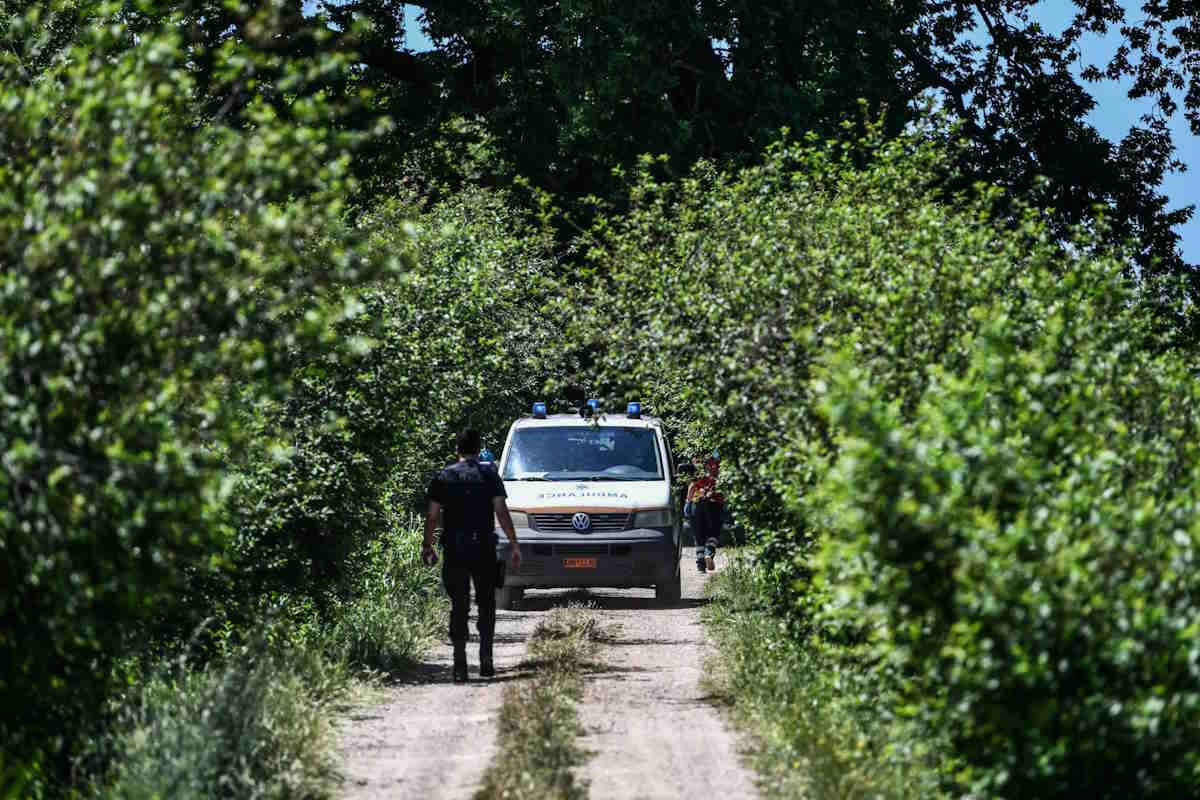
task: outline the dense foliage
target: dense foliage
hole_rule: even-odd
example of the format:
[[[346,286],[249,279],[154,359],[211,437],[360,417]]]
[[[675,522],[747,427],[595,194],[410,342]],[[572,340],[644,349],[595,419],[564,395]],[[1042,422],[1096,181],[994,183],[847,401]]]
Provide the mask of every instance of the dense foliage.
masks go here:
[[[251,101],[234,117],[195,124],[189,100],[194,88],[183,40],[170,29],[134,40],[122,26],[93,25],[36,76],[11,52],[0,61],[0,247],[5,265],[0,293],[0,464],[0,537],[4,549],[0,578],[0,703],[6,710],[0,734],[6,738],[38,731],[63,736],[103,697],[116,658],[151,617],[173,607],[186,572],[207,568],[228,532],[222,524],[223,483],[216,448],[236,445],[240,434],[230,390],[238,386],[239,403],[277,396],[288,386],[278,355],[288,348],[320,347],[325,327],[340,312],[311,302],[325,285],[371,277],[392,258],[371,259],[340,215],[346,184],[346,141],[328,126],[329,109],[315,99],[300,100],[284,119],[268,102]],[[9,20],[8,37],[37,41],[54,29],[54,21],[32,16]],[[230,76],[253,72],[256,62],[230,46],[219,59]],[[315,63],[293,74],[295,91],[323,67]]]
[[[1163,124],[1177,90],[1196,125],[1194,9],[1187,3],[1146,3],[1149,22],[1105,70],[1158,101],[1160,113],[1115,149],[1083,122],[1091,101],[1070,72],[1083,31],[1120,24],[1114,4],[1084,3],[1069,30],[1052,36],[1024,19],[1027,2],[780,5],[751,15],[747,3],[425,3],[423,20],[437,47],[419,56],[402,48],[401,4],[331,3],[316,24],[292,1],[62,2],[0,7],[0,748],[0,795],[95,789],[131,795],[319,795],[331,785],[322,709],[349,669],[396,670],[411,662],[440,614],[435,574],[419,565],[410,514],[431,471],[451,457],[452,431],[473,424],[495,451],[505,424],[546,392],[641,398],[678,428],[683,451],[718,446],[739,519],[757,535],[742,654],[767,662],[746,690],[780,700],[772,719],[790,735],[828,725],[879,743],[893,730],[914,747],[874,759],[896,788],[1014,797],[1197,795],[1200,722],[1197,404],[1188,339],[1198,308],[1157,183],[1173,157]],[[827,752],[829,785],[872,785],[837,749]],[[917,108],[932,92],[957,126],[925,122]],[[597,209],[595,224],[565,248],[561,224]],[[799,708],[800,690],[829,698],[830,716]],[[823,671],[802,685],[786,680],[787,668]],[[783,125],[807,135],[768,146]]]
[[[1200,531],[1195,522],[1200,476],[1195,470],[1196,397],[1186,359],[1157,342],[1141,297],[1122,276],[1121,261],[1084,240],[1060,249],[1036,212],[1015,228],[990,221],[990,190],[947,207],[929,177],[949,174],[938,148],[913,140],[868,139],[854,145],[777,147],[762,167],[731,175],[704,171],[678,185],[643,182],[630,218],[604,232],[594,248],[608,268],[606,317],[626,346],[605,356],[606,374],[654,388],[657,411],[689,417],[699,438],[719,443],[741,509],[760,530],[760,567],[770,595],[795,634],[832,651],[856,674],[866,665],[895,698],[895,713],[915,717],[953,745],[943,767],[947,786],[999,796],[1185,796],[1194,793],[1198,776],[1192,741],[1200,730],[1195,560]]]
[[[429,207],[408,194],[350,210],[349,159],[360,138],[337,132],[331,103],[311,88],[345,66],[334,56],[297,64],[232,42],[208,54],[224,79],[243,87],[239,101],[210,115],[197,112],[211,86],[197,80],[186,25],[115,24],[104,7],[75,4],[59,14],[4,18],[14,45],[2,60],[0,235],[6,265],[0,298],[1,488],[0,541],[3,547],[0,648],[0,733],[8,765],[42,764],[51,782],[66,776],[81,741],[105,725],[105,698],[142,674],[140,665],[191,647],[197,670],[273,616],[328,628],[327,635],[300,643],[340,663],[376,668],[400,667],[430,630],[425,618],[437,585],[406,572],[421,569],[413,558],[389,579],[369,566],[384,557],[377,541],[418,498],[431,470],[451,457],[454,429],[472,423],[495,437],[560,363],[550,346],[556,329],[548,240],[499,194],[469,190]],[[385,599],[402,584],[411,592]]]
[[[1154,358],[1138,347],[1128,319],[1093,295],[1097,289],[1123,299],[1117,286],[1073,287],[1081,303],[1053,301],[1026,334],[1004,308],[988,307],[968,368],[960,375],[934,367],[930,385],[910,416],[886,401],[861,370],[842,364],[831,379],[826,409],[840,436],[840,456],[809,499],[825,540],[818,559],[829,625],[862,636],[864,656],[897,670],[911,713],[948,732],[963,763],[958,779],[985,794],[1064,797],[1191,796],[1200,777],[1195,741],[1200,722],[1200,608],[1196,608],[1200,488],[1195,438],[1200,415],[1194,377],[1174,358]]]
[[[1058,237],[1067,237],[1069,226],[1092,223],[1102,207],[1117,238],[1139,237],[1133,260],[1143,274],[1173,274],[1199,290],[1194,271],[1180,259],[1176,226],[1193,212],[1172,208],[1158,189],[1164,174],[1177,167],[1170,125],[1175,118],[1200,133],[1200,33],[1195,2],[1088,0],[1051,4],[1022,0],[852,2],[681,0],[430,0],[404,4],[379,0],[325,0],[304,7],[328,17],[303,17],[301,2],[279,3],[283,34],[268,46],[303,56],[329,50],[358,52],[358,67],[335,85],[351,91],[367,86],[373,98],[344,122],[358,128],[384,113],[399,123],[358,161],[359,173],[370,186],[387,187],[401,176],[414,151],[467,152],[486,140],[497,155],[470,178],[501,185],[522,174],[578,216],[586,212],[580,201],[594,194],[623,209],[627,187],[622,177],[643,153],[664,154],[664,169],[680,177],[699,159],[753,163],[783,129],[834,137],[862,98],[896,136],[932,101],[960,122],[969,145],[955,155],[967,183],[981,178],[1005,189],[997,207],[1025,199],[1054,210],[1046,222]],[[1093,85],[1121,81],[1151,110],[1119,141],[1109,141],[1092,125]],[[240,7],[222,0],[178,0],[210,46],[230,38],[264,43]],[[452,161],[441,164],[444,178],[456,172]],[[417,41],[431,41],[434,49],[418,51]],[[414,12],[424,37],[412,30]],[[211,102],[222,102],[218,85]]]
[[[338,296],[348,318],[337,325],[338,340],[353,343],[357,351],[350,355],[326,349],[294,349],[288,361],[295,387],[286,400],[260,416],[269,429],[280,429],[282,451],[264,459],[262,447],[246,458],[234,501],[238,533],[233,546],[241,578],[253,582],[253,595],[265,590],[299,592],[318,601],[347,587],[346,578],[354,576],[353,560],[397,503],[405,507],[421,496],[430,474],[452,457],[454,431],[470,425],[487,432],[490,445],[498,450],[503,430],[563,362],[554,356],[554,333],[559,327],[551,292],[552,262],[545,237],[526,225],[501,195],[472,190],[424,210],[399,198],[379,206],[358,221],[372,253],[396,253],[411,247],[413,263],[403,276]]]

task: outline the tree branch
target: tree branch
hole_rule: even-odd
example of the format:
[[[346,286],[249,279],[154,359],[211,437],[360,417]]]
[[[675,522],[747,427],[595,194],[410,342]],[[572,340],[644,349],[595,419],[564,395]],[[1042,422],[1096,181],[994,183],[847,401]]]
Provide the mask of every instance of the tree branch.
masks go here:
[[[935,88],[943,90],[948,96],[963,123],[973,133],[982,134],[986,131],[978,124],[967,106],[965,99],[966,89],[958,82],[943,74],[938,68],[926,55],[914,49],[908,41],[901,40],[900,49],[913,65],[916,72],[927,88]]]

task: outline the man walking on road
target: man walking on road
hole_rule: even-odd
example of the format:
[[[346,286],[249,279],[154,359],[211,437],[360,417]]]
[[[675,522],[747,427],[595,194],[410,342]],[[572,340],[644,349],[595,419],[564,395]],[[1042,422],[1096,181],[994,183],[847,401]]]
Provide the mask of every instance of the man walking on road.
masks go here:
[[[466,648],[471,585],[473,581],[478,612],[477,625],[480,643],[480,677],[494,677],[493,642],[495,623],[495,593],[499,565],[496,559],[495,521],[497,517],[511,545],[512,569],[520,568],[521,553],[507,505],[504,486],[494,466],[478,462],[482,439],[476,430],[464,430],[457,438],[458,461],[440,472],[431,482],[427,490],[428,504],[424,535],[423,556],[429,564],[437,560],[433,547],[433,533],[442,514],[443,583],[452,603],[449,631],[454,650],[453,679],[457,684],[467,680]]]

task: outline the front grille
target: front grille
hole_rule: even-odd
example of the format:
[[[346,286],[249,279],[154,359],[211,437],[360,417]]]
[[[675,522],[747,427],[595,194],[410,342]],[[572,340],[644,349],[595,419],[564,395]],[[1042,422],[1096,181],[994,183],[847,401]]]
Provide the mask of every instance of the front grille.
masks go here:
[[[560,544],[555,546],[555,555],[560,556],[604,556],[608,555],[608,545],[604,544]]]
[[[576,530],[572,525],[573,513],[557,513],[531,514],[534,527],[538,530],[546,532],[595,533],[608,533],[624,531],[629,528],[630,515],[626,512],[605,512],[590,514],[591,527],[583,531]]]
[[[613,557],[628,557],[632,550],[631,546],[627,544],[621,545],[613,544],[611,550]]]
[[[544,574],[545,568],[544,562],[531,560],[529,561],[523,561],[520,568],[517,570],[517,574],[524,575],[538,576]]]

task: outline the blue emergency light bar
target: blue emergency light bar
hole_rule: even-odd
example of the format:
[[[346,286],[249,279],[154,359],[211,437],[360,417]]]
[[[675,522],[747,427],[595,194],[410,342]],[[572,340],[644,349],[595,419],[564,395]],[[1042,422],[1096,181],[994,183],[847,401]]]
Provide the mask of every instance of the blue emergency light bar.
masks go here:
[[[629,402],[627,406],[627,418],[640,418],[641,414],[641,406],[640,402]]]
[[[532,411],[533,417],[539,419],[545,419],[547,415],[547,404],[544,402],[536,402],[533,404]]]

